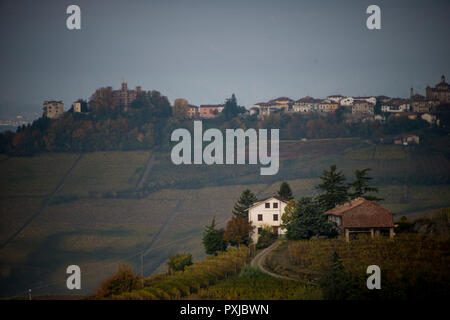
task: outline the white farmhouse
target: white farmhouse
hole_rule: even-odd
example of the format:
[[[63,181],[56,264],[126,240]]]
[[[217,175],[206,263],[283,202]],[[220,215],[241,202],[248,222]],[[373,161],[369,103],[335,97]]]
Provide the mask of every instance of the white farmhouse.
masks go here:
[[[275,235],[280,235],[285,233],[285,230],[280,228],[281,222],[281,217],[288,202],[288,201],[277,196],[271,196],[271,197],[263,199],[257,201],[249,208],[248,213],[249,220],[255,228],[252,237],[253,242],[256,243],[260,234],[264,227],[271,227]]]

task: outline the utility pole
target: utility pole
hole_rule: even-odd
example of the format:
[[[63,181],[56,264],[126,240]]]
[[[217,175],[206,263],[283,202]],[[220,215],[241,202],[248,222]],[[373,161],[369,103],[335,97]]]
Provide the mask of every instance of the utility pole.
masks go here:
[[[143,259],[144,251],[142,251],[141,254],[141,276],[142,288],[144,288],[144,278],[143,263]]]

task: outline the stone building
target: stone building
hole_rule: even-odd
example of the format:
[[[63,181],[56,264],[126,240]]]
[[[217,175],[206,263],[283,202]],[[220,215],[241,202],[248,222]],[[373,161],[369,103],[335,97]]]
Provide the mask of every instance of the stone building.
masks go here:
[[[411,88],[411,98],[410,96],[411,104],[411,108],[413,112],[418,113],[427,113],[433,110],[434,107],[440,103],[436,100],[427,99],[427,98],[419,94],[412,94],[413,93],[413,89]]]
[[[58,118],[63,115],[64,111],[64,103],[61,101],[45,101],[43,104],[43,116],[49,118],[54,119]]]
[[[137,95],[137,94],[141,92],[141,87],[137,86],[135,90],[129,90],[127,86],[127,84],[124,78],[123,77],[121,88],[120,90],[113,90],[112,93],[113,104],[116,106],[121,106],[125,108],[125,109],[136,99]]]
[[[450,103],[450,85],[444,80],[446,80],[444,75],[442,75],[441,80],[441,82],[437,84],[434,88],[432,88],[428,86],[426,89],[426,98],[430,100],[436,100],[440,102],[441,103]]]

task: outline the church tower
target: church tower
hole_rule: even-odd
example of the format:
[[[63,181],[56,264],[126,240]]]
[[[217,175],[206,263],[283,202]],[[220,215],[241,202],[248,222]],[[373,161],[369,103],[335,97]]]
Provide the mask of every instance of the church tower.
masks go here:
[[[125,77],[122,77],[122,91],[126,91],[128,90],[127,88],[127,84],[125,80]]]

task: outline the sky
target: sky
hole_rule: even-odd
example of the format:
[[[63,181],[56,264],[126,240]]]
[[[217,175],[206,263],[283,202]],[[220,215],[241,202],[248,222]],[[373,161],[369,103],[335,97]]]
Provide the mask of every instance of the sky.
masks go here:
[[[130,88],[140,85],[144,90],[158,90],[172,102],[177,98],[183,98],[196,105],[221,103],[234,92],[240,104],[249,108],[255,103],[282,96],[298,99],[304,96],[325,97],[332,94],[355,95],[386,95],[396,97],[408,97],[410,86],[423,95],[426,85],[434,86],[443,74],[450,78],[450,1],[356,0],[352,1],[236,0],[218,1],[214,0],[114,1],[91,0],[47,1],[0,0],[0,30],[2,42],[0,50],[0,114],[15,113],[25,110],[41,112],[43,100],[64,100],[66,111],[77,98],[88,99],[97,88],[104,86],[119,88],[124,76]],[[81,30],[68,30],[66,26],[66,7],[75,3],[81,7]],[[366,7],[376,3],[381,9],[381,30],[369,30],[366,26]]]

